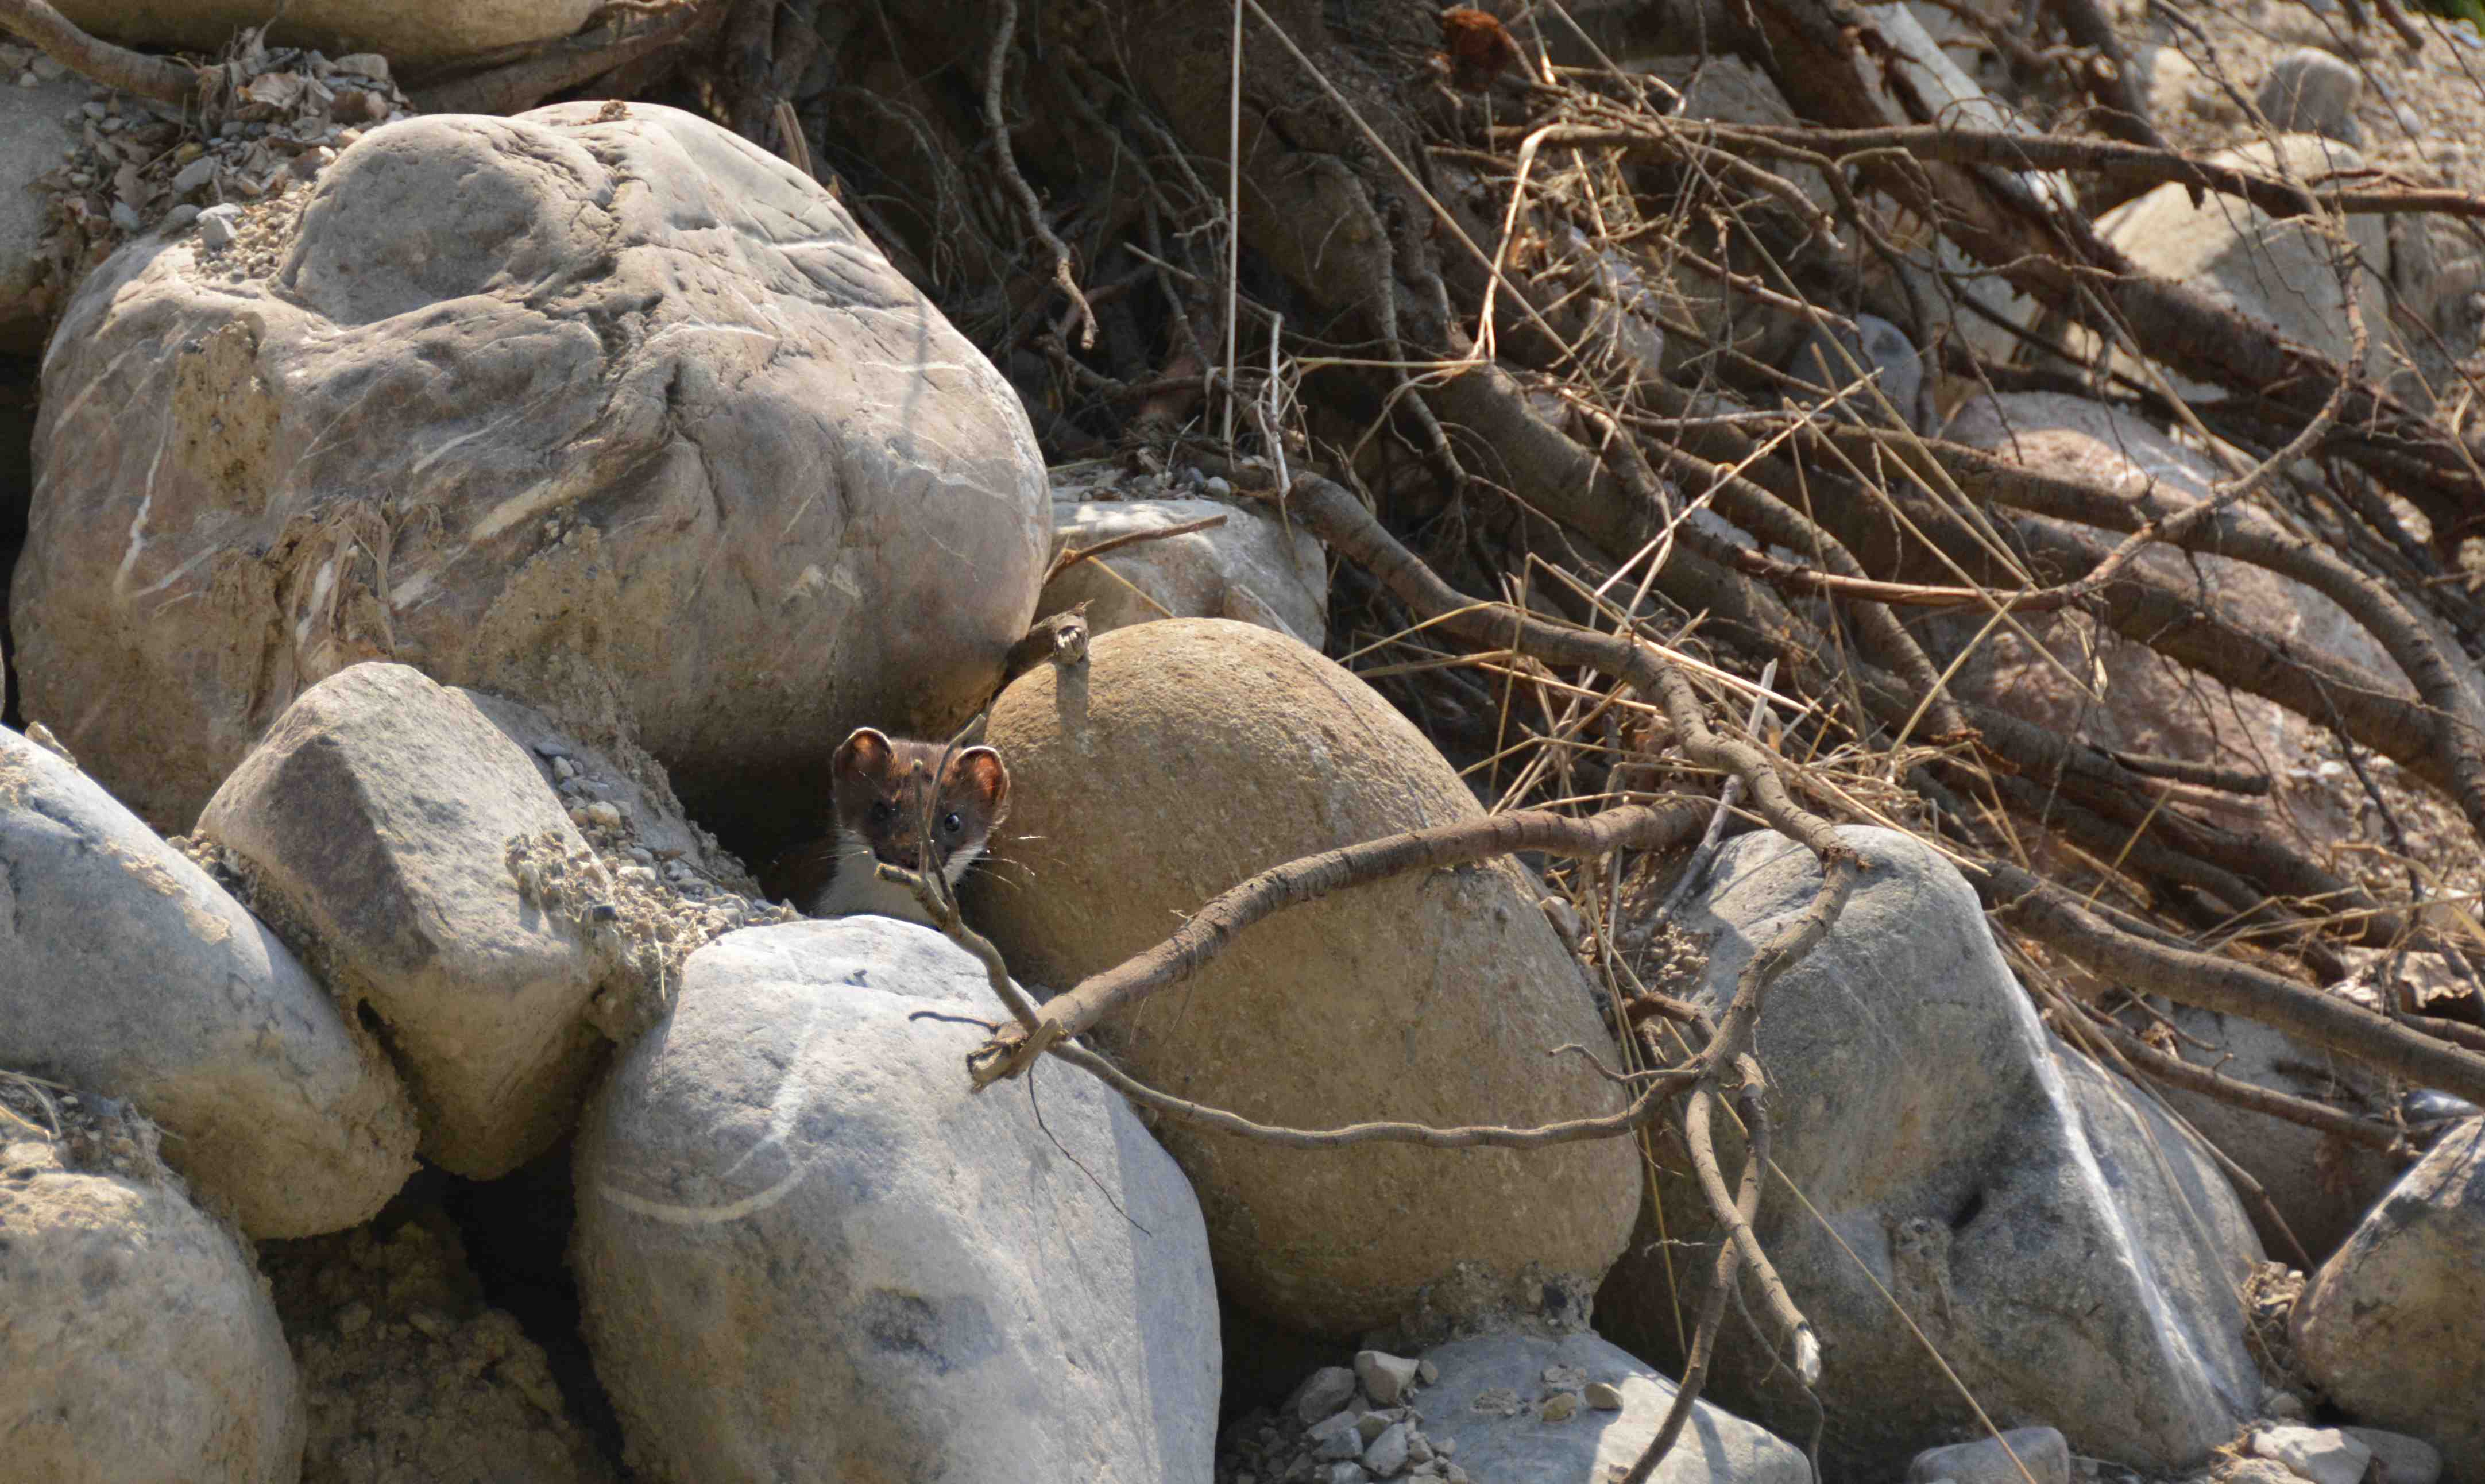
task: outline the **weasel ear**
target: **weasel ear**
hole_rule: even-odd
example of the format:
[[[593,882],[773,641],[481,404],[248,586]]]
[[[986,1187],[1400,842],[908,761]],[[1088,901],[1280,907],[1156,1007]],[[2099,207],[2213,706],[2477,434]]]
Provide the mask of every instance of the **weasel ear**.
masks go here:
[[[833,776],[876,775],[886,771],[892,754],[889,737],[877,729],[866,727],[855,729],[839,747],[833,756],[832,766]]]
[[[1009,776],[997,752],[989,746],[976,746],[959,754],[952,763],[952,770],[961,783],[997,819],[1005,809],[1010,785]]]

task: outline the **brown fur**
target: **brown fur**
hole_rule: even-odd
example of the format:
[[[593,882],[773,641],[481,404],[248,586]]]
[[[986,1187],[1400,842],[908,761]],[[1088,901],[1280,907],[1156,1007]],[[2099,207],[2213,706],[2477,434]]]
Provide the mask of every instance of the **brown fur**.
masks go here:
[[[772,893],[813,915],[860,910],[888,910],[890,915],[914,917],[902,889],[873,890],[873,863],[883,862],[909,869],[921,869],[925,808],[929,804],[934,862],[953,885],[981,854],[992,833],[1006,818],[1010,780],[998,754],[989,746],[961,749],[942,768],[942,744],[892,738],[876,729],[862,727],[848,736],[831,760],[834,834],[790,851],[770,869]]]

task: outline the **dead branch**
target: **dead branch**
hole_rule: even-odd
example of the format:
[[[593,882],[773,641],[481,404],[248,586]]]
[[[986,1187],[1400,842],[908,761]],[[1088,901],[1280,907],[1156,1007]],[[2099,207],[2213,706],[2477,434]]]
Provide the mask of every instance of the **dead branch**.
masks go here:
[[[1047,584],[1079,563],[1094,560],[1131,545],[1159,540],[1222,527],[1227,523],[1227,516],[1220,514],[1156,529],[1130,532],[1083,548],[1065,547],[1052,561],[1042,581]]]
[[[1052,257],[1052,280],[1066,294],[1080,322],[1079,341],[1081,349],[1093,349],[1097,332],[1096,314],[1078,283],[1069,248],[1054,232],[1033,191],[1015,164],[1002,100],[1008,55],[1017,24],[1017,0],[997,0],[1001,14],[993,28],[984,84],[983,108],[997,169],[1016,201],[1029,228]]]
[[[2101,126],[2116,137],[2144,148],[2163,151],[2169,148],[2152,122],[2143,80],[2099,0],[2050,0],[2050,8],[2073,44],[2093,52],[2088,66],[2079,69],[2081,84],[2102,107]]]
[[[2108,924],[2064,890],[2006,863],[1971,860],[1960,867],[1996,920],[2097,970],[2187,1004],[2253,1020],[2419,1086],[2437,1088],[2472,1101],[2485,1101],[2485,1056],[2455,1048],[2339,998],[2319,994],[2250,965],[2151,942]]]
[[[1437,1127],[1404,1121],[1373,1121],[1325,1130],[1305,1130],[1260,1123],[1225,1110],[1175,1097],[1139,1082],[1098,1054],[1071,1043],[1053,1042],[1050,1053],[1094,1075],[1135,1103],[1200,1127],[1292,1148],[1329,1149],[1375,1141],[1402,1142],[1435,1148],[1493,1147],[1522,1149],[1628,1135],[1648,1123],[1659,1108],[1700,1081],[1706,1067],[1691,1064],[1661,1074],[1640,1074],[1631,1103],[1621,1112],[1525,1128],[1486,1125]],[[1584,1049],[1570,1046],[1551,1049],[1548,1055]]]
[[[1065,1042],[1084,1032],[1105,1017],[1188,977],[1223,951],[1241,931],[1279,910],[1411,870],[1464,865],[1528,849],[1576,856],[1599,856],[1618,848],[1667,850],[1696,838],[1707,811],[1707,801],[1669,798],[1648,806],[1625,806],[1584,819],[1543,811],[1500,813],[1342,847],[1266,869],[1210,901],[1163,944],[1089,977],[1043,1006],[1040,1027],[1006,1028],[969,1058],[975,1087],[1019,1074],[1045,1043]]]
[[[2244,507],[2213,510],[2177,529],[2166,517],[2203,508],[2171,501],[2154,486],[2132,499],[2085,481],[2034,471],[1995,455],[1945,442],[1920,443],[1921,454],[1875,437],[1871,430],[1840,425],[1812,426],[1799,436],[1889,455],[1914,473],[1929,462],[1982,499],[2098,529],[2138,535],[2156,522],[2161,538],[2177,549],[2230,558],[2301,583],[2346,610],[2395,660],[2423,703],[2411,707],[2375,683],[2317,655],[2288,654],[2284,642],[2214,632],[2223,624],[2145,576],[2125,571],[2114,580],[2106,615],[2118,631],[2319,723],[2337,715],[2358,742],[2389,756],[2452,795],[2474,827],[2485,834],[2485,743],[2461,719],[2460,681],[2438,642],[2391,589],[2309,540],[2283,533],[2264,514]],[[2094,575],[2106,560],[2091,541],[2055,530],[2019,526],[2034,550],[2062,558],[2062,568]],[[2288,659],[2284,666],[2237,664],[2253,650]]]
[[[44,0],[0,0],[0,27],[20,37],[62,65],[98,84],[185,110],[195,104],[200,88],[199,70],[188,65],[118,46],[88,35]]]
[[[1699,145],[1722,151],[1841,167],[1885,151],[1899,151],[1918,160],[2025,171],[2089,170],[2110,180],[2143,186],[2177,183],[2242,200],[2277,218],[2320,211],[2342,214],[2426,213],[2471,219],[2485,218],[2485,195],[2448,188],[2360,181],[2381,176],[2379,171],[2342,172],[2306,183],[2203,159],[2160,146],[2055,134],[2025,134],[1931,124],[1847,128],[1810,125],[1713,124],[1694,135]],[[1652,124],[1576,124],[1536,129],[1549,145],[1616,148],[1662,157],[1682,148],[1681,136],[1661,131]],[[1495,137],[1516,141],[1516,130],[1503,129]]]
[[[619,23],[564,40],[525,60],[423,87],[412,99],[425,113],[516,114],[534,107],[550,96],[576,88],[621,68],[654,57],[671,47],[696,43],[718,23],[722,12],[712,6],[686,2],[656,13],[657,19],[642,30],[627,30]]]
[[[2275,1118],[2290,1122],[2385,1153],[2408,1153],[2402,1132],[2389,1125],[2349,1115],[2320,1103],[2250,1084],[2160,1051],[2092,1007],[2085,1012],[2083,1030],[2102,1036],[2131,1064],[2165,1083]]]
[[[1751,1250],[1736,1241],[1721,1241],[1686,1360],[1669,1410],[1657,1432],[1623,1477],[1625,1484],[1646,1484],[1679,1440],[1704,1388],[1725,1315],[1726,1301],[1733,1293],[1740,1266]],[[1767,1124],[1757,1095],[1748,1096],[1743,1110],[1750,1140],[1735,1192],[1724,1199],[1723,1182],[1715,1168],[1710,1123],[1715,1093],[1704,1086],[1695,1092],[1685,1113],[1686,1137],[1693,1147],[1711,1150],[1705,1160],[1694,1157],[1705,1195],[1729,1229],[1751,1230],[1766,1163]],[[1747,1085],[1747,1092],[1756,1091],[1756,1083]]]
[[[2336,400],[2335,452],[2387,479],[2444,531],[2485,511],[2485,479],[2457,436],[2365,378],[2361,368],[2344,367],[2210,299],[2197,289],[2149,276],[2103,240],[2079,212],[2058,209],[2041,187],[2007,170],[1916,156],[1894,150],[1866,152],[1856,163],[1866,179],[1925,219],[1942,222],[1952,241],[2057,314],[2110,334],[2125,331],[2142,354],[2189,378],[2226,387],[2283,421],[2288,437]],[[1891,45],[1839,0],[1756,0],[1769,44],[1761,60],[1791,105],[1819,125],[1875,131],[1892,124],[1862,85],[1860,68],[1879,68]]]

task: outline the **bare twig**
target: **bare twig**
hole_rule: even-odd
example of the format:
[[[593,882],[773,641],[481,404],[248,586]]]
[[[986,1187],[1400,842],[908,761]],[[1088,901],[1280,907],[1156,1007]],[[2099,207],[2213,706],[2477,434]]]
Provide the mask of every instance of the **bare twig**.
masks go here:
[[[2097,969],[2188,1004],[2252,1019],[2423,1086],[2439,1088],[2475,1102],[2485,1102],[2485,1056],[2447,1045],[2347,1001],[2314,992],[2250,965],[2154,943],[2110,925],[2062,888],[2005,863],[1970,861],[1961,869],[1997,921]]]
[[[1081,350],[1093,349],[1097,333],[1096,315],[1077,281],[1070,250],[1052,229],[1036,195],[1017,166],[1002,105],[1008,53],[1014,39],[1018,14],[1017,0],[998,0],[999,10],[988,52],[983,102],[985,120],[995,155],[995,164],[1030,228],[1053,258],[1053,281],[1067,295],[1080,322],[1079,342]]]
[[[658,18],[646,28],[631,32],[598,30],[561,41],[530,59],[423,87],[411,97],[422,112],[512,114],[531,109],[552,95],[576,88],[621,68],[653,57],[672,47],[696,41],[705,28],[718,23],[716,7],[683,5],[654,13]]]
[[[1707,873],[1727,821],[1742,795],[1742,784],[1739,776],[1728,777],[1706,828],[1681,874],[1655,914],[1660,919],[1671,919],[1687,893],[1696,889]],[[1777,660],[1768,660],[1760,678],[1745,730],[1757,738],[1766,736],[1764,724],[1769,714],[1767,695],[1776,675]]]
[[[20,37],[57,62],[95,82],[182,109],[196,102],[200,86],[198,69],[184,64],[118,46],[88,35],[44,0],[0,0],[0,27]]]
[[[1065,547],[1053,560],[1042,581],[1047,584],[1079,563],[1093,560],[1132,545],[1188,535],[1221,527],[1227,523],[1228,516],[1218,514],[1165,527],[1131,532],[1106,539],[1089,547]]]
[[[977,1086],[1020,1073],[1042,1043],[1067,1041],[1147,996],[1186,979],[1221,953],[1246,927],[1285,908],[1408,871],[1470,863],[1526,849],[1593,857],[1619,848],[1668,849],[1691,839],[1707,811],[1706,800],[1673,799],[1650,806],[1625,806],[1584,819],[1543,811],[1505,812],[1339,848],[1266,869],[1203,905],[1171,938],[1133,958],[1087,978],[1043,1007],[1041,1029],[1027,1027],[1024,1035],[1007,1028],[969,1059]]]

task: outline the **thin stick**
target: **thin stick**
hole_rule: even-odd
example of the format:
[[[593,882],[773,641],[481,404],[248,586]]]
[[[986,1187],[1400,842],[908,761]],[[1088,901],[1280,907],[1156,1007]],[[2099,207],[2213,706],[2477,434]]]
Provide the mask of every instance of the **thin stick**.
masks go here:
[[[1685,896],[1707,873],[1726,822],[1743,794],[1740,775],[1730,775],[1721,790],[1717,804],[1701,839],[1683,872],[1655,915],[1659,921],[1672,918]],[[1767,695],[1779,664],[1774,657],[1767,662],[1759,682],[1760,692],[1755,695],[1746,730],[1756,737],[1761,735],[1769,715]]]
[[[182,64],[118,46],[88,35],[44,0],[0,0],[0,29],[15,34],[57,62],[96,83],[185,109],[195,103],[200,87],[198,70]]]
[[[1227,523],[1227,516],[1220,514],[1161,528],[1127,533],[1099,542],[1092,547],[1079,548],[1065,547],[1047,570],[1042,583],[1048,584],[1073,566],[1133,544],[1163,539],[1220,527]]]
[[[1233,453],[1236,387],[1239,365],[1239,295],[1241,98],[1243,24],[1242,0],[1234,0],[1229,92],[1229,159],[1227,206],[1227,271],[1225,277],[1225,399],[1223,409],[1223,444],[1229,456]]]
[[[1075,279],[1070,251],[1047,222],[1039,200],[1017,167],[1004,118],[1002,97],[1007,53],[1012,42],[1017,19],[1017,0],[999,0],[1000,12],[989,52],[983,104],[987,124],[992,135],[997,167],[1033,231],[1052,255],[1054,263],[1053,282],[1067,294],[1081,322],[1079,343],[1081,351],[1094,348],[1098,325],[1091,306]]]
[[[1467,864],[1520,850],[1541,850],[1583,857],[1601,855],[1617,848],[1668,849],[1690,838],[1705,815],[1705,800],[1667,799],[1651,806],[1625,806],[1584,819],[1543,811],[1514,811],[1410,832],[1320,853],[1264,870],[1208,902],[1168,940],[1086,979],[1043,1006],[1040,1027],[1005,1028],[969,1058],[976,1086],[1019,1074],[1046,1045],[1068,1042],[1109,1014],[1191,976],[1222,953],[1242,930],[1280,910],[1409,870]]]

